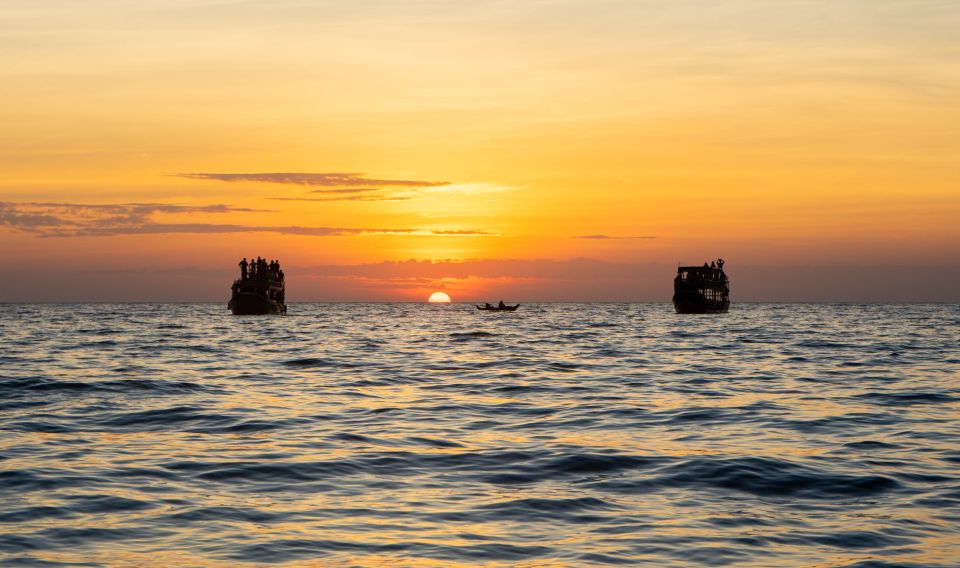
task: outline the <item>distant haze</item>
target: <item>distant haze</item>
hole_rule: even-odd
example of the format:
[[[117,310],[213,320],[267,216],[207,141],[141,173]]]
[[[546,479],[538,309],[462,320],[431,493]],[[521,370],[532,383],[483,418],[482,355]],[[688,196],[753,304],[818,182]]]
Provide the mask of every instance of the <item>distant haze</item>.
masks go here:
[[[411,262],[286,268],[288,296],[291,301],[351,302],[356,301],[425,301],[431,290],[445,290],[455,301],[584,302],[609,301],[625,302],[670,301],[675,266],[656,264],[620,264],[580,259],[571,261],[516,261],[445,263]],[[848,266],[741,266],[729,269],[733,302],[960,302],[960,267]],[[90,270],[38,270],[4,281],[2,301],[21,302],[158,302],[227,301],[234,271],[229,269],[193,268]]]

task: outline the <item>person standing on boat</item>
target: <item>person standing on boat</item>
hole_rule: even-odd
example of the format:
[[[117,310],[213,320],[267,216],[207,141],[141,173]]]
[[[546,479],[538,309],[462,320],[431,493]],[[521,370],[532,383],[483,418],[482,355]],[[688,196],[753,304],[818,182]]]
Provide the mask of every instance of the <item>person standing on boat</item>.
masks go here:
[[[498,304],[498,308],[502,309],[506,307],[506,306],[503,300],[500,300]]]
[[[239,264],[241,271],[241,279],[246,280],[248,276],[248,263],[245,256]]]

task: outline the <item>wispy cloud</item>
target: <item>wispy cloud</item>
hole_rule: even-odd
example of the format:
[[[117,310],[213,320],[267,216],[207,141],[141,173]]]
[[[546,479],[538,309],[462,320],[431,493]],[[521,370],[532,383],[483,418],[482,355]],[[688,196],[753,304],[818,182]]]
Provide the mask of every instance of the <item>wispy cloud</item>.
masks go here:
[[[328,188],[312,190],[307,193],[323,195],[320,197],[290,196],[270,197],[265,199],[280,201],[327,202],[338,201],[361,201],[365,202],[378,201],[400,201],[412,199],[414,189],[409,188],[389,193],[385,189],[373,187],[361,188],[351,187],[353,188]]]
[[[326,194],[352,194],[376,192],[383,191],[381,188],[369,187],[367,188],[328,188],[308,191],[308,193]]]
[[[483,236],[481,235],[493,236],[493,234],[486,232],[470,230],[432,230],[431,234],[435,235],[458,236]]]
[[[215,205],[193,206],[170,204],[94,204],[27,202],[0,202],[0,225],[42,237],[71,237],[177,233],[218,234],[264,232],[292,235],[326,237],[339,236],[387,235],[471,237],[497,235],[485,231],[418,228],[314,227],[296,226],[266,226],[223,223],[159,223],[152,218],[156,213],[178,214],[252,212],[265,210],[240,208],[219,204]]]
[[[290,195],[264,197],[268,199],[278,201],[323,202],[370,202],[403,201],[428,198],[431,194],[444,193],[457,193],[467,195],[475,195],[507,191],[515,188],[492,183],[456,183],[445,181],[369,178],[366,174],[353,172],[313,173],[282,172],[274,173],[199,173],[169,174],[174,176],[192,179],[212,180],[235,183],[244,182],[278,184],[314,188],[306,192],[317,196]]]
[[[155,213],[217,213],[240,212],[269,212],[270,210],[235,207],[223,204],[199,205],[187,205],[156,203],[90,204],[84,204],[64,202],[0,202],[0,207],[15,208],[43,208],[77,212],[82,211],[105,211],[147,215]]]
[[[494,236],[489,232],[468,230],[458,231],[419,229],[357,228],[330,227],[282,226],[263,226],[228,224],[185,224],[163,223],[148,223],[140,226],[122,227],[88,227],[77,232],[72,236],[106,236],[144,234],[183,233],[206,234],[219,234],[263,232],[290,235],[325,237],[379,235],[442,236]]]
[[[288,185],[338,187],[343,186],[375,187],[379,186],[426,187],[435,187],[449,185],[447,181],[435,181],[367,178],[364,173],[311,173],[282,172],[278,173],[177,173],[172,175],[179,177],[194,179],[213,180],[228,182],[248,182],[282,184]]]
[[[375,201],[400,201],[412,199],[412,196],[398,195],[383,195],[377,194],[371,195],[367,194],[365,195],[344,195],[325,197],[268,197],[265,199],[280,201],[295,201],[318,202],[347,201],[362,201],[366,202]]]
[[[603,234],[591,234],[589,235],[582,235],[572,236],[569,238],[580,239],[605,240],[641,239],[656,239],[659,237],[646,235],[640,236],[614,236]]]
[[[87,204],[60,202],[0,202],[0,225],[43,236],[69,236],[97,230],[115,230],[127,227],[138,227],[151,223],[155,214],[221,214],[237,212],[265,212],[270,210],[242,208],[221,204],[203,205],[186,205],[155,203]]]

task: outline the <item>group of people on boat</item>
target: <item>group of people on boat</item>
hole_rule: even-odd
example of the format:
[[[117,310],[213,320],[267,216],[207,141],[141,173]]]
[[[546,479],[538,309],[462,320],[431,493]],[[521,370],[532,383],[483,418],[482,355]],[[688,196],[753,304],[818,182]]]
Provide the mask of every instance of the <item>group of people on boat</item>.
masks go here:
[[[709,265],[705,262],[702,268],[709,268],[723,270],[723,266],[725,261],[721,258],[710,262]]]
[[[507,307],[503,300],[500,300],[498,304],[496,306],[497,309],[503,309]],[[494,306],[493,305],[489,303],[485,303],[485,308],[490,309],[494,308]]]
[[[277,280],[283,280],[284,274],[280,267],[279,261],[272,260],[268,261],[258,256],[255,260],[251,258],[249,263],[245,257],[239,263],[241,274],[241,279],[244,280],[256,278],[271,278]]]

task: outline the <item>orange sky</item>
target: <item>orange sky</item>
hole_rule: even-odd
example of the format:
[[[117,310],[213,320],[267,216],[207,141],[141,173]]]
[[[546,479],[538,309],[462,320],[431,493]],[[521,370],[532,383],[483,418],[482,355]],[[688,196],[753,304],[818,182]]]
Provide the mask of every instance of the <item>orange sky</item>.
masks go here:
[[[960,5],[952,1],[803,2],[754,0],[657,2],[562,0],[538,2],[355,1],[351,3],[93,0],[7,1],[0,10],[0,125],[0,260],[35,281],[55,281],[42,294],[0,286],[0,300],[165,299],[164,293],[141,279],[84,280],[84,271],[124,273],[214,267],[228,274],[242,255],[278,256],[289,268],[293,299],[417,299],[440,287],[465,300],[522,290],[532,298],[649,299],[647,291],[631,297],[622,281],[599,279],[590,295],[562,278],[520,274],[511,261],[549,261],[576,268],[576,259],[591,259],[645,278],[643,268],[726,257],[730,266],[873,266],[928,267],[960,265]],[[390,262],[436,260],[446,273],[421,268],[415,280]],[[194,298],[215,298],[230,285],[211,280]],[[344,272],[335,286],[317,274],[317,267]],[[453,266],[479,260],[489,263],[472,273]],[[916,284],[906,283],[888,293],[895,300]],[[375,274],[343,267],[380,265]]]

